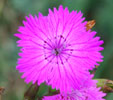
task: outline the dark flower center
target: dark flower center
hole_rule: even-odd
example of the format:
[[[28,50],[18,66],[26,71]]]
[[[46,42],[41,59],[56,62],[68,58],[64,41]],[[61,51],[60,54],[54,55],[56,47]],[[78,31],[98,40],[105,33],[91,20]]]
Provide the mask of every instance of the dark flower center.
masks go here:
[[[60,53],[59,52],[57,48],[53,49],[55,50],[55,54],[56,56]]]

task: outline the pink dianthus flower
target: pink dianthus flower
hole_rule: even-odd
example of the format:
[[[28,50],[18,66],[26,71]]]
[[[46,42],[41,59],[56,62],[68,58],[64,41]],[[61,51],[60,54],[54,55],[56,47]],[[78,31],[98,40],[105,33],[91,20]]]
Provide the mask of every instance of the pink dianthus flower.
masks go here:
[[[106,94],[101,91],[100,92],[100,88],[97,88],[96,85],[97,81],[95,80],[88,80],[86,81],[85,81],[83,85],[82,85],[80,89],[73,90],[71,93],[62,93],[51,96],[43,96],[45,97],[41,100],[106,100],[103,98]]]
[[[80,88],[80,86],[89,74],[88,70],[90,70],[94,68],[94,67],[99,64],[96,62],[101,62],[102,60],[102,56],[100,52],[103,48],[99,46],[104,42],[99,38],[101,37],[95,37],[96,33],[95,31],[91,31],[91,30],[87,31],[85,26],[87,22],[83,22],[85,18],[82,18],[83,13],[75,11],[69,12],[68,8],[63,9],[61,5],[58,10],[55,7],[53,13],[49,8],[49,13],[47,16],[43,16],[40,12],[38,17],[37,18],[36,14],[34,18],[31,14],[29,17],[26,17],[26,21],[23,21],[24,26],[20,26],[18,30],[20,32],[15,34],[15,36],[19,37],[20,39],[21,40],[17,41],[19,47],[22,47],[19,56],[21,56],[22,57],[18,59],[18,64],[16,68],[18,71],[23,73],[22,78],[25,78],[25,82],[28,83],[32,81],[33,83],[37,82],[39,86],[42,82],[46,82],[47,84],[52,86],[53,88],[60,89],[60,91],[70,91],[71,88],[78,89]]]

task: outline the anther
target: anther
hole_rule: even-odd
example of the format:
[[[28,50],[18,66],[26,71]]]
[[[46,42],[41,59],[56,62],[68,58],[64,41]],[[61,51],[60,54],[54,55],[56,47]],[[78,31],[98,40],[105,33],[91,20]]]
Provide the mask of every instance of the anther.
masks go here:
[[[70,51],[73,51],[73,49],[70,49]]]
[[[47,43],[47,41],[44,41],[44,43]]]
[[[47,59],[47,57],[44,58]]]
[[[60,35],[61,38],[64,38],[62,37],[64,36]]]

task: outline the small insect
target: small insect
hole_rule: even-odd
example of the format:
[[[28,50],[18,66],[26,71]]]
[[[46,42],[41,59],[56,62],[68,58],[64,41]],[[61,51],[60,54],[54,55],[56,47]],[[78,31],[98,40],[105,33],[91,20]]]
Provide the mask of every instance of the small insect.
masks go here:
[[[92,21],[88,21],[86,25],[86,31],[87,31],[93,27],[95,25],[96,21],[94,20],[90,20]]]

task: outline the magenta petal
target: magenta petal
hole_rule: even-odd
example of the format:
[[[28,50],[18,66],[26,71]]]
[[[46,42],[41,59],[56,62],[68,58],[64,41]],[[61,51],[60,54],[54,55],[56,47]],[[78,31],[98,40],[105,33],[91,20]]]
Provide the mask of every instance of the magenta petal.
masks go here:
[[[83,86],[82,84],[80,89],[71,90],[73,91],[66,93],[62,93],[51,96],[44,96],[42,100],[105,100],[103,97],[107,95],[101,91],[100,92],[100,88],[97,88],[96,85],[97,81],[95,80],[93,80],[89,78],[87,80],[83,82]]]

